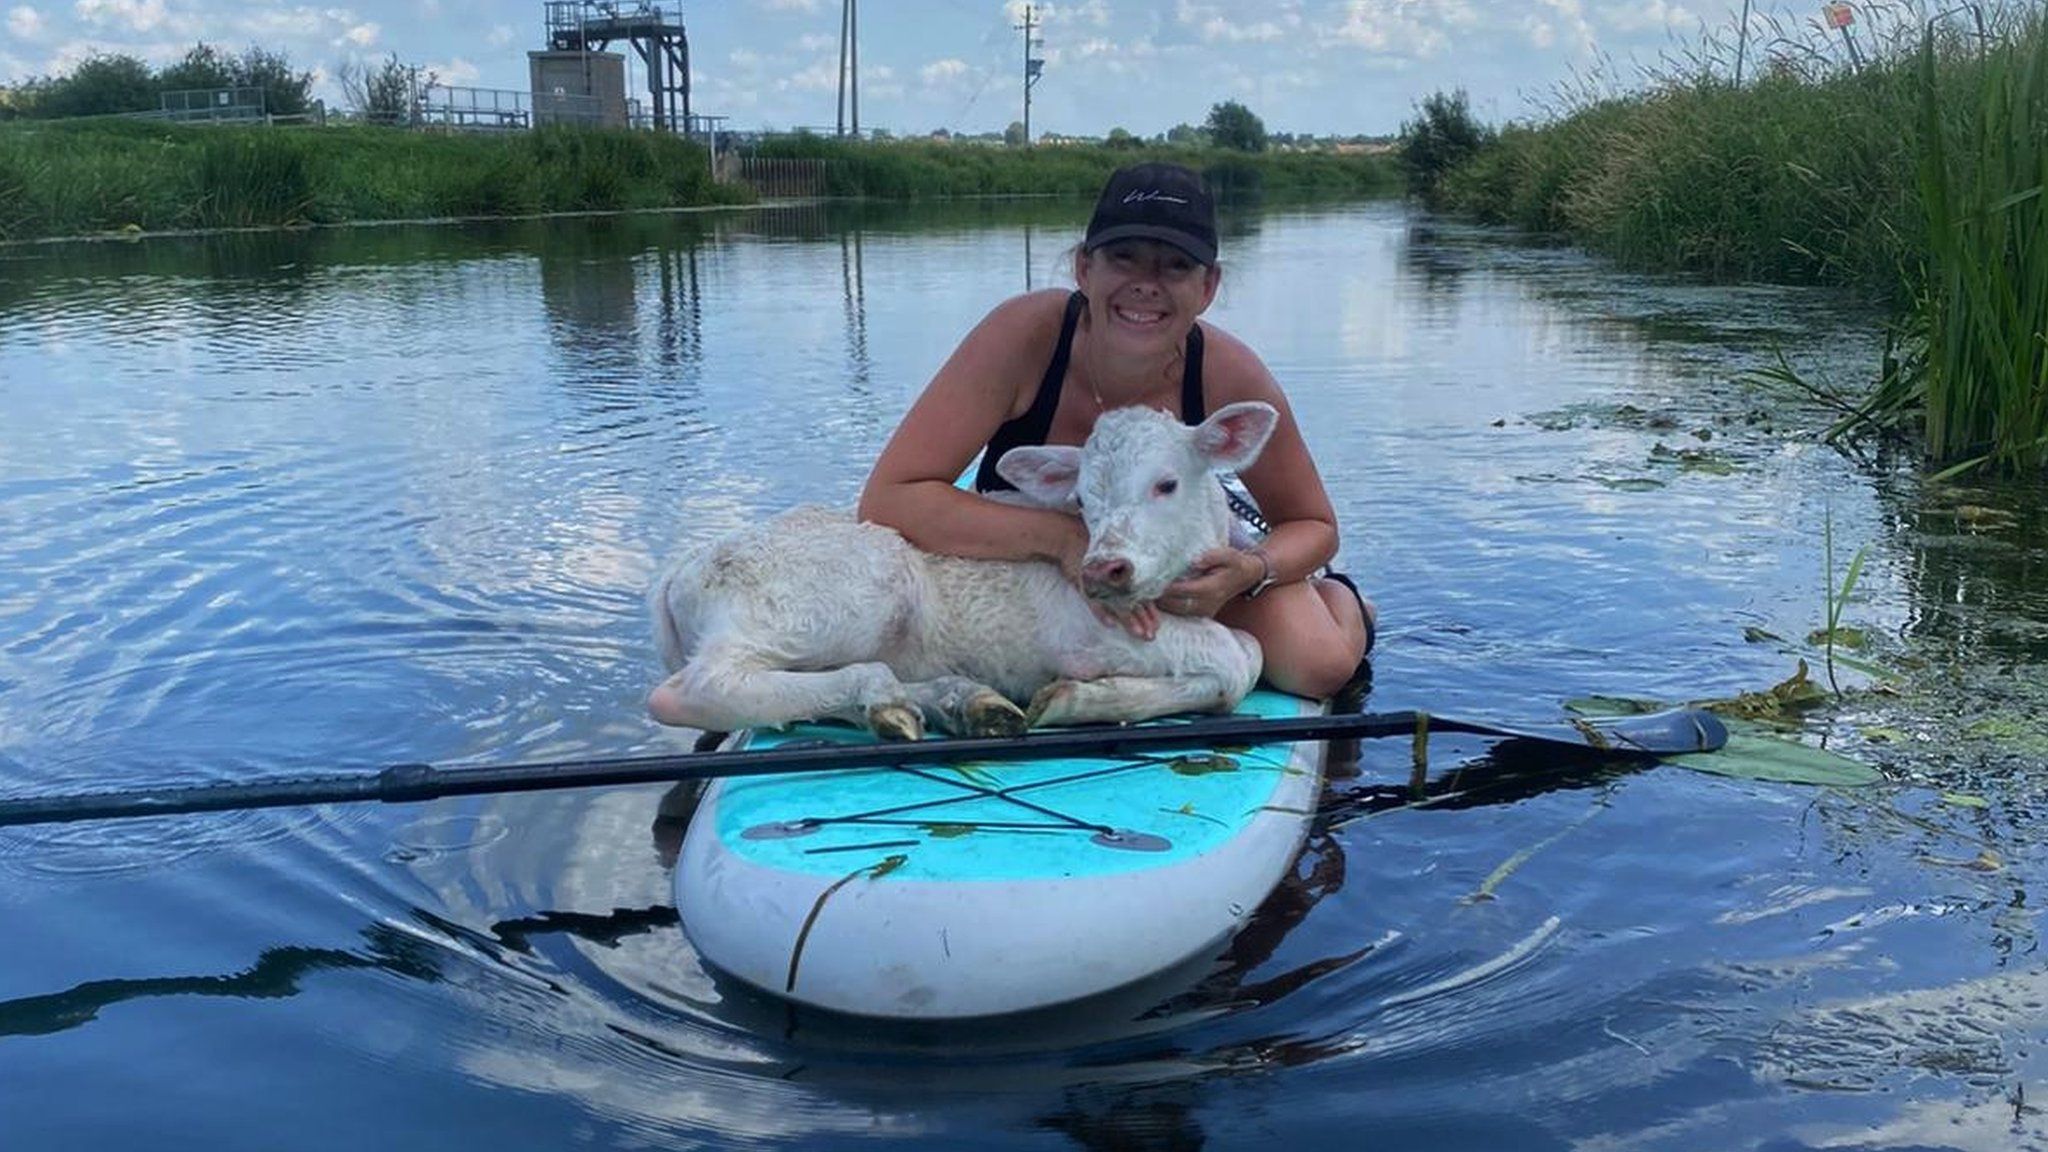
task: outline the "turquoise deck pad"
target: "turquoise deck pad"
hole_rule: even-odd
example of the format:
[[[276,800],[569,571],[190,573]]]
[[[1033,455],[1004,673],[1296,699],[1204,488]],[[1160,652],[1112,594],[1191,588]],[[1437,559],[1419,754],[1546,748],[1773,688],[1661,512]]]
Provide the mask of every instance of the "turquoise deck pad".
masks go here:
[[[717,833],[732,855],[757,865],[837,877],[895,854],[905,858],[895,877],[947,881],[1003,881],[1103,876],[1169,866],[1200,856],[1233,839],[1268,805],[1287,774],[1313,770],[1314,759],[1302,759],[1297,743],[952,766],[865,769],[729,779],[718,790]],[[798,725],[786,730],[752,732],[746,748],[765,749],[796,742],[868,743],[868,733],[836,725]],[[1262,689],[1247,697],[1235,715],[1274,718],[1314,715],[1320,703]],[[1123,834],[1101,844],[1096,835],[1105,828]]]

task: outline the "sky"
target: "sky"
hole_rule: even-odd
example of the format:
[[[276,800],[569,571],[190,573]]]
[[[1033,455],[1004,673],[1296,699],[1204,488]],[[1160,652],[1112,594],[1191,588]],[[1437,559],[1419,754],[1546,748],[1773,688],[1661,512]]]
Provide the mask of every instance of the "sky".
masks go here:
[[[1054,0],[1030,5],[1046,65],[1031,95],[1031,132],[1099,136],[1119,127],[1144,136],[1203,121],[1214,103],[1236,99],[1260,117],[1270,132],[1390,135],[1432,91],[1464,88],[1479,116],[1492,122],[1539,117],[1566,89],[1639,85],[1644,68],[1699,48],[1706,33],[1732,38],[1741,0]],[[398,58],[434,72],[443,84],[521,90],[528,87],[526,51],[544,46],[544,5],[538,0],[346,0],[320,5],[231,0],[0,0],[0,84],[67,71],[94,51],[132,54],[160,66],[202,40],[237,52],[252,44],[286,52],[295,67],[316,73],[316,95],[341,103],[333,76],[344,63]],[[907,134],[998,131],[1023,116],[1024,0],[869,0],[859,6],[860,126]],[[741,129],[833,128],[837,119],[841,0],[656,0],[687,26],[692,58],[692,108]],[[1757,23],[1811,29],[1822,5],[1754,0]],[[637,59],[631,83],[644,85]]]

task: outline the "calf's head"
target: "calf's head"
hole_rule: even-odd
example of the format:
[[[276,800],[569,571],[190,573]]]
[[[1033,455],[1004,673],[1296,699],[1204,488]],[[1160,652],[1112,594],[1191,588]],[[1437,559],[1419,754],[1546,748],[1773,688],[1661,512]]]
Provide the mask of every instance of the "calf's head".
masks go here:
[[[1193,428],[1151,407],[1130,407],[1103,413],[1084,446],[1037,446],[1013,448],[998,461],[997,470],[1031,501],[1047,507],[1078,508],[1090,536],[1081,577],[1085,595],[1119,608],[1154,599],[1202,553],[1226,544],[1231,514],[1220,485],[1211,478],[1214,472],[1242,470],[1256,460],[1278,421],[1274,407],[1253,401],[1227,405]]]

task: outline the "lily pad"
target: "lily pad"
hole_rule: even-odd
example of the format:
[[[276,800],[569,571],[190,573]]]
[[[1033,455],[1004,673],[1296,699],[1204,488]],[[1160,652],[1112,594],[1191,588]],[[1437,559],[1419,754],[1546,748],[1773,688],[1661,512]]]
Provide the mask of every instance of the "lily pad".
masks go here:
[[[1239,770],[1240,764],[1238,760],[1227,755],[1207,754],[1193,754],[1175,758],[1167,764],[1168,768],[1177,774],[1185,776],[1196,776]]]
[[[1860,787],[1880,783],[1885,778],[1876,768],[1841,755],[1772,734],[1764,727],[1739,720],[1728,720],[1729,742],[1718,752],[1688,754],[1666,758],[1667,763],[1702,772],[1744,779],[1840,787]]]
[[[1762,692],[1744,692],[1732,698],[1707,702],[1706,706],[1724,716],[1755,720],[1787,718],[1788,714],[1818,705],[1827,699],[1826,691],[1811,681],[1809,667],[1804,659],[1798,659],[1793,675]]]
[[[1832,629],[1818,629],[1809,634],[1808,643],[1818,646],[1824,646],[1830,643],[1852,649],[1860,649],[1867,645],[1867,633],[1862,629],[1850,626],[1839,626]]]
[[[1728,475],[1736,472],[1736,466],[1719,453],[1709,449],[1671,448],[1660,441],[1653,446],[1649,455],[1652,462],[1675,463],[1681,471],[1701,473],[1711,475]]]

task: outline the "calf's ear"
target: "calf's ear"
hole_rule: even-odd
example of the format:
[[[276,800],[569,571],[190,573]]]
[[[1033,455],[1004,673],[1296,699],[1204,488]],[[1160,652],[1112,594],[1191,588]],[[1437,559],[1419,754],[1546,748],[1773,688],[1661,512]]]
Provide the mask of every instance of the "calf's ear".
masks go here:
[[[1070,446],[1020,446],[1005,453],[997,462],[997,472],[1034,503],[1050,509],[1072,504],[1079,475],[1081,449]]]
[[[1277,424],[1278,413],[1271,405],[1257,401],[1243,401],[1220,408],[1195,430],[1195,446],[1212,469],[1220,471],[1238,471],[1248,467],[1256,460]]]

